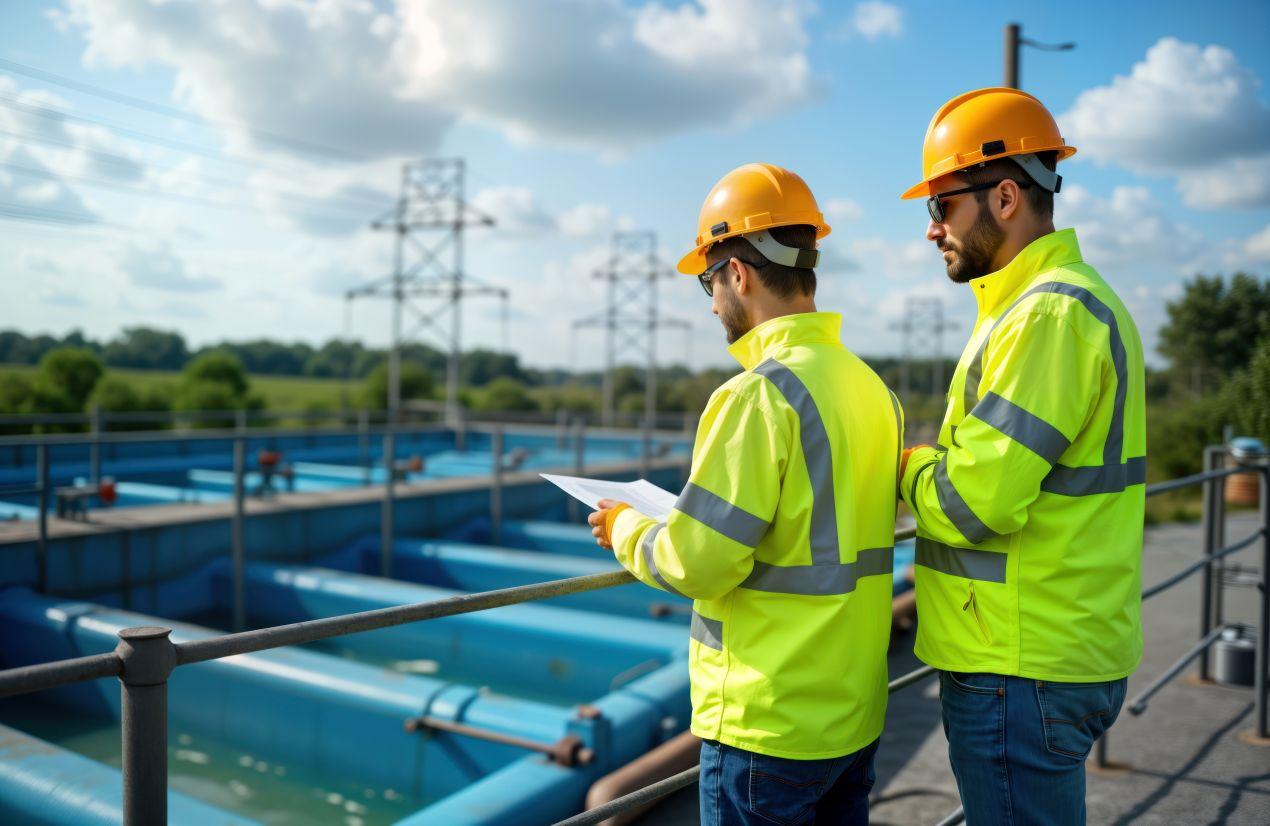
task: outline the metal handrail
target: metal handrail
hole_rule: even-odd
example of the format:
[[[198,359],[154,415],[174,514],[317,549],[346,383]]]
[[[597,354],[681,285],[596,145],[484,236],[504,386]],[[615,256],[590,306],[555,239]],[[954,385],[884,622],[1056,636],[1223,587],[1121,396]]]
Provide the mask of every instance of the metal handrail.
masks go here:
[[[0,671],[0,697],[28,693],[71,683],[112,676],[120,677],[123,740],[124,812],[126,823],[161,822],[166,818],[166,770],[157,775],[152,765],[156,760],[166,767],[166,744],[155,732],[166,731],[166,680],[174,667],[255,651],[304,643],[336,636],[616,586],[636,581],[625,569],[402,606],[397,606],[173,644],[166,628],[121,629],[119,645],[114,652]],[[1143,594],[1146,599],[1261,538],[1267,539],[1266,517],[1270,468],[1237,467],[1212,470],[1148,486],[1147,497],[1254,469],[1262,474],[1262,527],[1255,535],[1215,552],[1209,549],[1203,559]],[[591,823],[650,802],[694,782],[699,776],[699,766],[563,822],[570,824]],[[1215,630],[1151,687],[1155,692],[1218,637]],[[935,668],[925,666],[891,681],[887,691],[898,691],[936,673]],[[1261,674],[1257,697],[1259,725],[1266,724],[1264,678]],[[1268,595],[1263,587],[1260,653],[1265,647]],[[895,532],[896,541],[914,537],[915,527]],[[383,431],[390,439],[400,426],[387,426]],[[1267,558],[1270,563],[1270,542],[1265,542]],[[954,822],[959,813],[955,812],[944,822]],[[1264,652],[1258,670],[1265,670]],[[240,439],[245,435],[239,430],[232,434]]]

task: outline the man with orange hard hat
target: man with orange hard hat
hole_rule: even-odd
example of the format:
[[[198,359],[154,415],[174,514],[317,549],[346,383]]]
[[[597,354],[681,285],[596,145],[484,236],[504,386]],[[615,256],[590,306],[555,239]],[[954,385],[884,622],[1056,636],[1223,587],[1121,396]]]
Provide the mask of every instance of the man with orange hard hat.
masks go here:
[[[693,713],[691,730],[702,739],[700,787],[702,824],[807,823],[867,824],[873,758],[885,716],[895,510],[894,484],[902,426],[899,405],[872,370],[840,343],[841,315],[816,311],[817,240],[831,231],[805,182],[789,170],[766,164],[747,164],[727,174],[714,186],[700,212],[696,244],[679,263],[679,271],[699,278],[728,337],[729,351],[745,369],[714,392],[699,422],[688,483],[664,523],[617,502],[602,502],[589,521],[600,545],[612,548],[619,562],[645,584],[694,599],[689,640]]]
[[[1062,183],[1055,164],[1077,151],[1065,143],[1052,116],[1036,98],[1010,87],[972,91],[948,101],[932,118],[923,147],[923,179],[901,197],[926,199],[930,219],[925,236],[941,250],[949,279],[969,287],[978,305],[978,320],[953,377],[938,444],[908,450],[901,463],[900,494],[916,516],[917,657],[940,670],[940,694],[950,759],[969,824],[1079,824],[1085,821],[1085,760],[1095,740],[1115,721],[1142,650],[1140,615],[1145,462],[1144,371],[1141,342],[1133,320],[1116,293],[1083,258],[1073,229],[1054,231],[1052,202]]]

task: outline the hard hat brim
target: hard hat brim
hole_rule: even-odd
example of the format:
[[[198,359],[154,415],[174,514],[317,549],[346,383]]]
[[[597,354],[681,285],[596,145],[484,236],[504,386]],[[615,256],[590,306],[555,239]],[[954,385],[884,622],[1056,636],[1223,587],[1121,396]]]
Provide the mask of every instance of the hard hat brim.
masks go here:
[[[677,270],[682,274],[694,276],[698,275],[706,269],[709,265],[704,252],[711,246],[726,239],[740,236],[765,229],[786,226],[810,225],[815,227],[817,240],[823,239],[832,232],[831,226],[824,222],[810,223],[804,220],[794,220],[768,224],[762,227],[741,229],[711,238],[705,243],[697,247],[682,257],[677,265]]]
[[[966,162],[941,171],[937,174],[912,186],[900,196],[901,200],[930,197],[931,193],[930,184],[937,179],[985,162],[983,158],[975,158]],[[1023,154],[1034,154],[1045,151],[1058,151],[1057,161],[1061,161],[1071,157],[1077,152],[1075,147],[1064,145],[1057,147],[1031,149],[1007,152],[991,156],[988,160],[993,160]]]

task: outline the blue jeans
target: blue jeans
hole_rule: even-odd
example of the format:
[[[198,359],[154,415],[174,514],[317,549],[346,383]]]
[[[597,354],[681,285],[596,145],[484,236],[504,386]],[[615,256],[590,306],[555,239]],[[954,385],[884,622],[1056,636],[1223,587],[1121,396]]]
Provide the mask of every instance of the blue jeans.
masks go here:
[[[868,826],[868,795],[874,783],[873,759],[878,741],[852,754],[833,759],[797,760],[765,756],[712,741],[702,741],[700,761],[700,821],[703,826],[730,826],[734,824],[840,824],[844,826]]]
[[[1036,825],[1074,826],[1085,823],[1085,761],[1094,742],[1115,722],[1125,697],[1126,679],[1092,683],[1060,683],[997,675],[940,672],[940,698],[951,763],[969,826]]]

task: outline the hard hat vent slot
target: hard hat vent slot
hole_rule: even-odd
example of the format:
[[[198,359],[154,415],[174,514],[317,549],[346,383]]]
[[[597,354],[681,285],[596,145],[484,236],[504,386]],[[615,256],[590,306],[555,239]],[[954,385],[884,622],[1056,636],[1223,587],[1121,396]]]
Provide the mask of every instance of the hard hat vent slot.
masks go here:
[[[712,237],[716,237],[725,233],[728,231],[728,225],[726,221],[713,225],[710,230]]]

